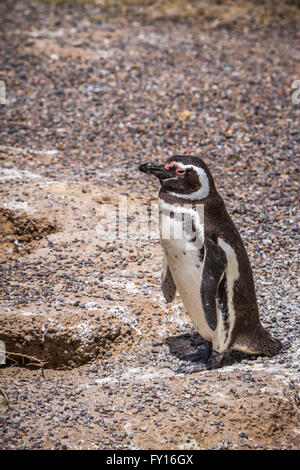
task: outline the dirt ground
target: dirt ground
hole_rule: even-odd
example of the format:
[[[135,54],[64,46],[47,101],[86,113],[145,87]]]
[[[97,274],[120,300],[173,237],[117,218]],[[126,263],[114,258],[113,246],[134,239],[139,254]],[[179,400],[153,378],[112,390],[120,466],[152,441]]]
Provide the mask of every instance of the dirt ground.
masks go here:
[[[286,15],[251,17],[201,13],[191,18],[166,15],[114,14],[100,4],[77,5],[19,1],[1,4],[0,47],[5,51],[0,79],[6,83],[6,104],[1,106],[0,181],[0,339],[6,343],[7,363],[0,368],[0,448],[7,449],[299,449],[299,334],[297,270],[297,211],[300,105],[293,103],[291,83],[300,77],[296,67],[299,50],[299,11],[289,6]],[[164,301],[160,288],[161,253],[156,216],[157,182],[137,171],[137,165],[145,161],[162,161],[174,153],[200,155],[210,167],[218,189],[245,242],[253,269],[262,322],[266,328],[283,342],[283,350],[273,358],[253,357],[239,353],[228,354],[221,368],[187,376],[175,373],[187,353],[205,345],[189,321],[179,297],[170,305]],[[126,208],[129,214],[125,226],[121,216]]]

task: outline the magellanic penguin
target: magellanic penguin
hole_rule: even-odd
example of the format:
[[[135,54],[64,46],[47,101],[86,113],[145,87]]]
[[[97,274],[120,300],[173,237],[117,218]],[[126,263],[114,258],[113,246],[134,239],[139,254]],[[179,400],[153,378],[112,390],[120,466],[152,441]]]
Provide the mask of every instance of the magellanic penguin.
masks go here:
[[[211,346],[206,357],[197,362],[190,363],[178,371],[187,373],[195,372],[204,368],[213,368],[219,366],[226,351],[237,350],[247,353],[272,356],[280,350],[281,344],[279,340],[273,338],[263,327],[260,321],[252,271],[245,247],[238,231],[228,213],[221,197],[216,190],[213,178],[206,164],[199,157],[175,155],[169,158],[165,164],[146,163],[139,166],[140,171],[154,175],[161,181],[158,202],[160,217],[160,236],[165,258],[162,274],[162,290],[167,302],[173,302],[177,289],[197,332],[208,341]]]

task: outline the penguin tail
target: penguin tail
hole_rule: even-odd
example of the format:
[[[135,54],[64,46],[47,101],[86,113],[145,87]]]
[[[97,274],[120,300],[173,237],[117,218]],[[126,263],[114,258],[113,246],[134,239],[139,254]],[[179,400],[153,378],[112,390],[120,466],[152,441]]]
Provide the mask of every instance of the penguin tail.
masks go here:
[[[232,349],[236,350],[250,354],[254,354],[267,356],[271,357],[279,353],[282,347],[281,342],[277,339],[272,337],[269,332],[261,326],[260,324],[258,328],[249,332],[239,334],[235,340],[231,348]]]

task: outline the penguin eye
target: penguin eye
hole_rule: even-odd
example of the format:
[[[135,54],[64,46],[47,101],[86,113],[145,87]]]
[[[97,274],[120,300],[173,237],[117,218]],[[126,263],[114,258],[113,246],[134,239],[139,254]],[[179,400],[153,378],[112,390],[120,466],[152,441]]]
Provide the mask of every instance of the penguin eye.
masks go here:
[[[176,174],[180,175],[184,175],[185,174],[185,170],[181,169],[182,168],[177,168],[176,170]]]
[[[166,170],[169,170],[170,168],[175,166],[175,163],[173,162],[166,164],[165,167]]]

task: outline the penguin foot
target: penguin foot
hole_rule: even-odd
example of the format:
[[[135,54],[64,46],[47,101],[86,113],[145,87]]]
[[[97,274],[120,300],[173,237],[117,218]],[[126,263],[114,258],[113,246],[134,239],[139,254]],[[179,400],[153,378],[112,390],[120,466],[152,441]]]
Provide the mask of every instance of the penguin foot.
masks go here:
[[[176,371],[177,374],[184,373],[184,375],[200,372],[206,370],[211,370],[216,368],[220,365],[224,355],[223,353],[219,353],[213,350],[207,362],[189,362],[184,364],[179,367]]]
[[[181,355],[180,359],[185,360],[183,361],[195,362],[199,363],[200,362],[206,363],[209,359],[211,355],[211,348],[205,348],[204,350],[199,348],[198,350],[189,352],[183,355]]]
[[[219,353],[213,350],[207,362],[207,369],[214,369],[220,366],[222,360],[224,355],[223,353]]]
[[[185,375],[199,372],[205,370],[207,370],[207,366],[205,363],[199,362],[189,362],[180,366],[175,372],[177,374],[181,374],[183,373]]]

